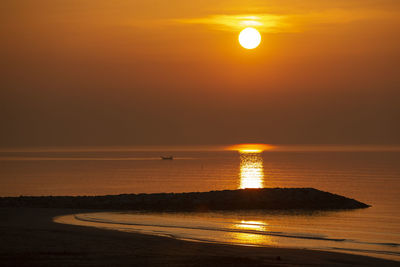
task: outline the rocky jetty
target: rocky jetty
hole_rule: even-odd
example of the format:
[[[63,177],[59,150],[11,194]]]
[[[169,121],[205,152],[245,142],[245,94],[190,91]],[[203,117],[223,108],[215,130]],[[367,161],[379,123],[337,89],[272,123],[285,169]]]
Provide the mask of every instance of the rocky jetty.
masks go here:
[[[112,195],[100,196],[46,196],[34,197],[30,196],[10,197],[0,197],[0,207],[30,207],[53,208],[107,209],[126,210],[176,211],[195,211],[218,210],[247,210],[251,209],[268,210],[328,210],[366,208],[370,206],[353,199],[311,188],[264,188],[262,189],[247,189],[184,193],[131,194]]]

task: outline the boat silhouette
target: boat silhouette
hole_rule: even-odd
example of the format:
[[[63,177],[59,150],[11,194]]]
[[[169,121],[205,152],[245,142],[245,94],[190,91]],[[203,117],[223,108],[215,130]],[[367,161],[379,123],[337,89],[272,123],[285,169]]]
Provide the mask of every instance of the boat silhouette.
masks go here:
[[[160,156],[162,160],[173,160],[173,156]]]

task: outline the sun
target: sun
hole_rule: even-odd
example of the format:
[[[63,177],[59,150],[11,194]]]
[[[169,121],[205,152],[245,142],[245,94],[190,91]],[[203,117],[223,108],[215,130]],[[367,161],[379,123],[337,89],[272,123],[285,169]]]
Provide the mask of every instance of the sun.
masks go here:
[[[253,49],[259,46],[259,45],[261,41],[261,35],[258,30],[254,29],[256,28],[249,27],[242,30],[239,35],[239,42],[241,46],[247,49]]]

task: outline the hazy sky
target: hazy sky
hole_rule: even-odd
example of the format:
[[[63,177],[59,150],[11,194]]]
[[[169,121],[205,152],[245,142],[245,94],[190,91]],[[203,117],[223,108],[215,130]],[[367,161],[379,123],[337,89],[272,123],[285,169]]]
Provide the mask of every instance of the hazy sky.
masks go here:
[[[0,121],[1,125],[0,146],[126,145],[221,144],[252,142],[283,144],[400,144],[400,0],[283,0],[259,1],[117,0],[2,0],[0,11]],[[262,33],[262,43],[256,50],[244,50],[236,39],[248,20]]]

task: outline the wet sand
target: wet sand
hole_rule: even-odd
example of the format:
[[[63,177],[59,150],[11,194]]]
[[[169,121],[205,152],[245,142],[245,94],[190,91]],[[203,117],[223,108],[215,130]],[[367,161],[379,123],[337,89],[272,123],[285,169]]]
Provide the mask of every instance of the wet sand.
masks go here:
[[[63,215],[86,212],[91,210],[67,209],[23,208],[0,208],[0,266],[311,266],[399,266],[399,262],[392,261],[362,256],[340,253],[294,249],[250,247],[182,241],[171,238],[99,229],[89,227],[58,224],[53,222],[53,217]]]

